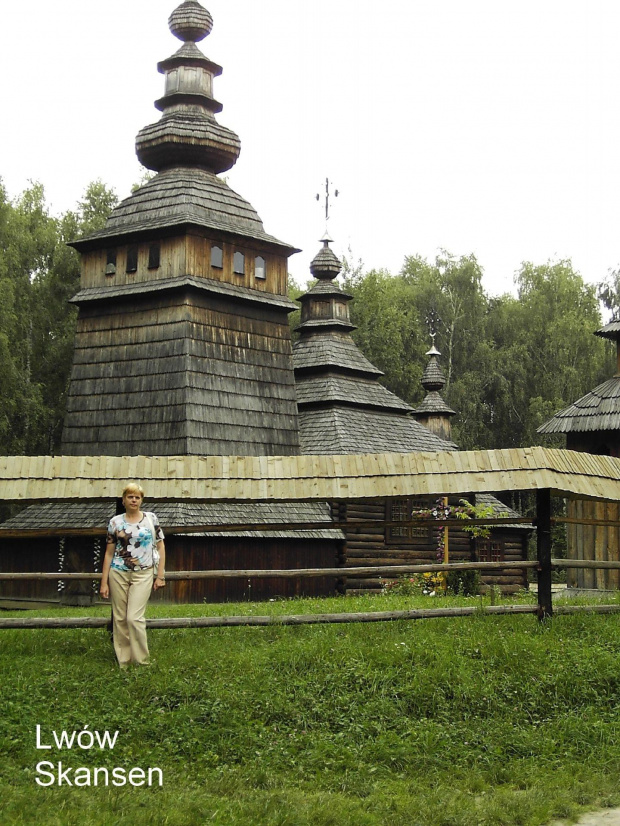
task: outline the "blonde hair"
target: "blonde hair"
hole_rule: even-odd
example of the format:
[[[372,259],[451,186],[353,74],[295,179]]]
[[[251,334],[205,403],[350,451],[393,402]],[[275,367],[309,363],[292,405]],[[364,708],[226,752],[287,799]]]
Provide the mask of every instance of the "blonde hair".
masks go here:
[[[144,496],[144,491],[142,487],[138,483],[132,482],[127,484],[123,490],[122,495],[123,500],[128,493],[138,493],[143,500]]]

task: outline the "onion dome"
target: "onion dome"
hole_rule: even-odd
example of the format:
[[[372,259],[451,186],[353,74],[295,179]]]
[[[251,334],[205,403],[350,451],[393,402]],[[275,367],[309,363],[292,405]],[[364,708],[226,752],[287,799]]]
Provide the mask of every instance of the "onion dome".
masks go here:
[[[430,356],[429,362],[423,374],[421,384],[427,392],[441,392],[446,383],[446,379],[440,366],[438,359],[441,354],[434,345],[425,355]]]
[[[337,277],[342,268],[340,261],[328,245],[333,241],[327,234],[320,240],[324,245],[311,262],[310,266],[310,270],[313,276],[320,280],[331,280]]]
[[[185,0],[169,17],[169,26],[172,34],[185,42],[174,55],[158,64],[158,70],[165,75],[165,95],[154,104],[163,114],[159,121],[142,129],[136,139],[136,152],[141,163],[149,169],[160,171],[173,167],[185,166],[198,167],[217,174],[230,169],[239,157],[240,141],[235,133],[217,123],[214,115],[222,110],[222,105],[212,97],[213,79],[222,73],[222,68],[207,58],[195,44],[210,33],[213,23],[210,13],[196,0]]]
[[[353,297],[344,292],[334,280],[341,270],[341,263],[329,246],[332,240],[327,234],[321,239],[323,246],[310,264],[310,270],[317,282],[312,288],[299,299],[302,305],[301,318],[301,323],[296,329],[303,334],[310,328],[337,329],[350,331],[356,328],[351,322],[348,304]]]
[[[173,34],[181,40],[187,42],[187,41],[198,42],[205,38],[212,30],[213,20],[209,12],[196,0],[185,0],[171,15],[168,22],[170,30]]]

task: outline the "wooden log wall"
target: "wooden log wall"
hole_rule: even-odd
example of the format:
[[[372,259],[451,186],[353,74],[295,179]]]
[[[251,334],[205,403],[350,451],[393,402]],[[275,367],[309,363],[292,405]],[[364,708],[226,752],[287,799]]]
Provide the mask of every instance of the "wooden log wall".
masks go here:
[[[346,532],[346,555],[345,572],[347,567],[389,565],[419,564],[437,561],[437,531],[431,531],[431,541],[423,537],[409,539],[406,547],[389,544],[385,540],[385,523],[386,506],[384,501],[370,503],[346,503],[346,522],[340,522],[339,526]],[[496,584],[505,593],[515,592],[527,586],[527,570],[508,570],[481,575],[481,582],[484,589]],[[525,532],[496,530],[491,534],[502,541],[504,552],[504,561],[521,561],[527,558]],[[472,560],[474,552],[470,535],[461,529],[449,528],[449,557],[451,562],[466,562]],[[378,593],[382,587],[382,577],[347,577],[346,593]],[[376,521],[376,527],[355,528],[355,521]]]
[[[604,561],[620,561],[620,527],[569,523],[567,527],[567,555],[569,559],[576,559]],[[568,569],[567,581],[568,587],[584,589],[615,590],[620,589],[620,571],[597,569]],[[585,520],[599,520],[620,521],[620,504],[613,502],[598,502],[586,500],[567,500],[567,517]]]

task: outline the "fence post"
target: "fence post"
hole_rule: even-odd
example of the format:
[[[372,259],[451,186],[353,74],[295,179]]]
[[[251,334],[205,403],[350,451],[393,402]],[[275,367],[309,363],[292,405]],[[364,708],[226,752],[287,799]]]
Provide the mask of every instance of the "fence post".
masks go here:
[[[536,501],[536,512],[538,576],[538,617],[540,621],[553,615],[552,601],[552,591],[551,587],[552,579],[551,550],[551,493],[550,489],[537,490]]]

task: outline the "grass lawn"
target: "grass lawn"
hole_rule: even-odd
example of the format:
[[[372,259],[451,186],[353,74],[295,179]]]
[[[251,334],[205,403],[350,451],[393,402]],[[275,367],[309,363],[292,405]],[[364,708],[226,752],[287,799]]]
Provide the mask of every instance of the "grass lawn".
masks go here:
[[[103,630],[0,630],[1,824],[44,826],[143,824],[246,826],[533,826],[601,805],[620,805],[620,615],[559,616],[541,626],[534,616],[476,616],[462,618],[368,624],[205,629],[152,630],[148,633],[154,665],[122,672],[116,668],[108,633]],[[279,614],[391,609],[464,603],[463,599],[406,598],[395,596],[193,606],[150,606],[149,615]],[[110,786],[37,785],[50,779],[35,769],[42,760],[74,769],[108,768]],[[114,749],[56,748],[52,732],[81,732],[85,729],[119,733]],[[163,786],[112,786],[112,769],[162,768]],[[29,612],[2,612],[2,616],[110,614],[107,607]],[[40,745],[53,744],[51,749],[37,749],[36,726],[40,725]]]

